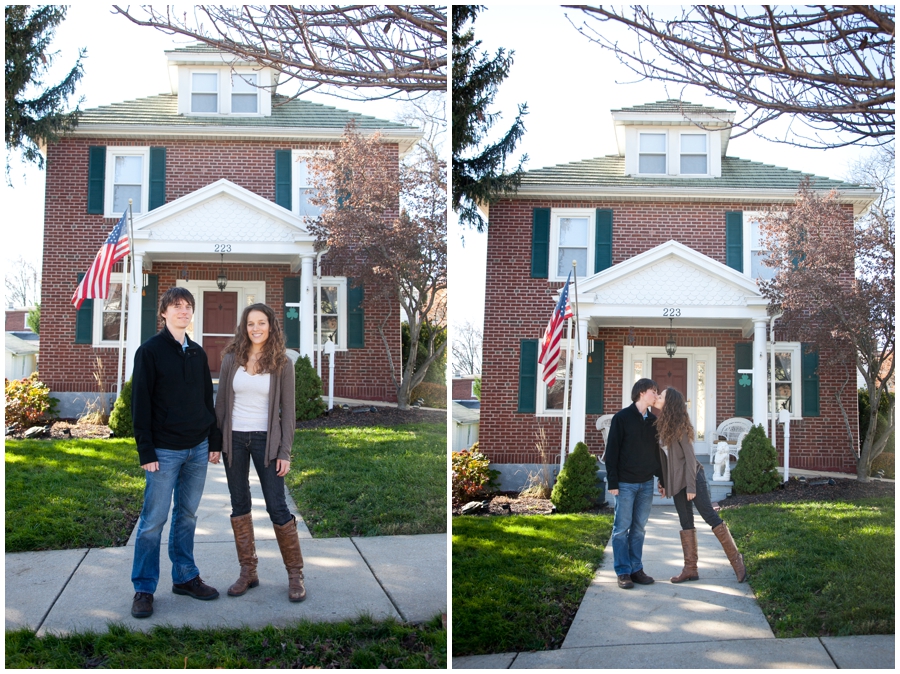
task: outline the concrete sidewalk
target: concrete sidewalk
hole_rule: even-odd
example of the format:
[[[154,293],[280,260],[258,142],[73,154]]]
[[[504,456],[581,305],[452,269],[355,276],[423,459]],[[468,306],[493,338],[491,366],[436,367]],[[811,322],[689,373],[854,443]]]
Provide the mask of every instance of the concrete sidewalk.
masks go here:
[[[447,610],[447,534],[432,535],[313,539],[298,517],[307,599],[299,604],[287,600],[287,576],[255,472],[251,470],[251,485],[260,585],[240,597],[228,597],[226,591],[239,572],[230,520],[230,502],[223,464],[210,465],[199,511],[195,540],[195,558],[204,581],[219,590],[220,597],[212,601],[201,601],[171,592],[171,564],[167,554],[168,523],[162,537],[159,586],[154,596],[154,615],[148,619],[133,619],[130,612],[134,591],[130,581],[133,558],[134,532],[126,547],[6,554],[6,630],[29,626],[40,635],[84,630],[106,631],[108,622],[120,622],[133,629],[148,630],[156,624],[199,627],[279,626],[303,619],[328,622],[354,619],[365,613],[377,619],[390,617],[409,622],[424,622]],[[289,510],[298,511],[288,495]]]
[[[776,639],[748,583],[737,583],[730,565],[711,529],[697,516],[699,581],[673,584],[667,579],[679,573],[683,564],[678,518],[673,506],[654,506],[647,528],[643,556],[646,571],[657,580],[654,584],[625,591],[617,587],[611,544],[606,546],[603,562],[590,585],[560,649],[551,651],[503,654],[452,658],[453,669],[540,668],[691,668],[894,669],[894,635]]]

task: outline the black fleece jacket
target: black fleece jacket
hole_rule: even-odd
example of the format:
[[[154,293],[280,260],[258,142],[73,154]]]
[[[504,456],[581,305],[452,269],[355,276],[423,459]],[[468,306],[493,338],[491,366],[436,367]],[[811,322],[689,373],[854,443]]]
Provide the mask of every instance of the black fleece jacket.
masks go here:
[[[607,446],[605,457],[608,485],[608,489],[619,489],[619,482],[630,483],[641,483],[650,480],[654,475],[660,476],[662,472],[659,456],[659,446],[655,427],[656,417],[650,412],[645,420],[633,402],[632,404],[614,415],[611,424],[607,439]]]
[[[134,432],[141,466],[157,461],[156,448],[179,450],[189,449],[208,439],[210,452],[221,451],[221,437],[214,412],[212,380],[206,354],[198,344],[189,339],[186,350],[164,326],[160,332],[140,346],[136,352],[132,383],[132,412]]]

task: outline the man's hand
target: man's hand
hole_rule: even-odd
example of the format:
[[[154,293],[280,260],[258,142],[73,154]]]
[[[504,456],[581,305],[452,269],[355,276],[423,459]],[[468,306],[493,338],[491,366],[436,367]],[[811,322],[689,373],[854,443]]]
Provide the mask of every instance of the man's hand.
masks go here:
[[[291,462],[287,460],[277,459],[276,464],[277,472],[277,476],[284,477],[289,471]]]
[[[608,490],[608,493],[614,496],[618,496],[619,492],[619,490],[617,489],[612,489]]]
[[[159,470],[159,463],[158,461],[152,462],[141,466],[145,471],[150,472],[155,472]]]
[[[221,452],[210,452],[208,459],[209,463],[217,464],[220,462]]]

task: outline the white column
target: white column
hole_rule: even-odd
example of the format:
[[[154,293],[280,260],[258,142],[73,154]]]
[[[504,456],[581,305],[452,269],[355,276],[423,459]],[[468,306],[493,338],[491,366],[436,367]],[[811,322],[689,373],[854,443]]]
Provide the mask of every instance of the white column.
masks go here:
[[[301,260],[301,295],[300,300],[301,304],[300,315],[300,353],[309,357],[311,363],[313,362],[314,342],[313,320],[315,299],[313,270],[314,256],[304,256]]]
[[[143,261],[143,255],[139,253],[133,253],[133,263],[134,274],[130,273],[126,283],[129,292],[127,310],[127,325],[125,355],[125,382],[132,376],[136,351],[141,342],[142,319]]]
[[[767,319],[756,319],[754,323],[753,358],[753,425],[761,424],[768,435],[767,422],[767,363],[766,358],[767,350],[766,345]]]
[[[578,336],[575,340],[573,352],[571,412],[569,436],[569,453],[573,450],[577,443],[585,441],[586,429],[586,394],[587,346],[588,320],[579,318],[576,328]],[[579,340],[581,348],[580,357],[578,348]]]

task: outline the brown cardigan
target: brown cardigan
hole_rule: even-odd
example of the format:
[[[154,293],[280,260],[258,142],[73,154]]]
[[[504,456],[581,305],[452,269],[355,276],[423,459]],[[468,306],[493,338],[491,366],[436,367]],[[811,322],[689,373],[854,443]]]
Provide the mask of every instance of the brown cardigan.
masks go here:
[[[295,417],[295,375],[292,361],[288,358],[280,373],[272,373],[269,390],[268,423],[265,466],[274,459],[290,460],[296,422]],[[237,367],[233,352],[224,356],[219,376],[219,382],[215,405],[215,409],[218,426],[222,433],[222,449],[229,466],[231,465],[232,435],[232,413],[234,401],[233,381]]]
[[[686,487],[687,493],[696,493],[696,478],[698,469],[701,465],[695,455],[691,439],[686,435],[681,439],[671,444],[668,448],[668,455],[660,448],[659,452],[664,477],[661,481],[666,491],[667,497],[672,497]]]

